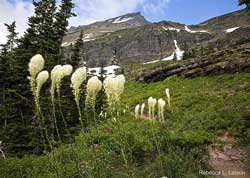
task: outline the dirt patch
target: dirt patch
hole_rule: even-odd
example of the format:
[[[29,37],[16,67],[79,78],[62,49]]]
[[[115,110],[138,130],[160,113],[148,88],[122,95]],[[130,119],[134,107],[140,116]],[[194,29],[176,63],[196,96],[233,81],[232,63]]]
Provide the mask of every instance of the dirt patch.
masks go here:
[[[223,145],[219,148],[215,146],[219,146],[215,144],[208,146],[209,153],[211,157],[209,164],[215,172],[213,173],[216,173],[215,177],[218,178],[250,178],[250,148],[248,147],[241,147],[236,145],[233,138],[230,136],[228,132],[226,132],[221,139]]]

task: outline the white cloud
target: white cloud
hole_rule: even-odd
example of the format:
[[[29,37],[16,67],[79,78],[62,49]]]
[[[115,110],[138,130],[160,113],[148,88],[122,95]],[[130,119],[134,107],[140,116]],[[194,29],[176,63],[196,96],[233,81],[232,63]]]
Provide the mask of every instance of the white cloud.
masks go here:
[[[70,25],[76,26],[86,24],[93,23],[91,22],[99,21],[118,16],[137,11],[141,11],[143,14],[148,15],[146,14],[153,15],[159,15],[163,13],[170,1],[171,0],[83,0],[74,0],[75,6],[75,11],[78,17],[74,17],[70,19]]]
[[[74,17],[70,20],[70,24],[75,26],[84,24],[88,24],[97,21],[103,20],[125,14],[134,11],[138,5],[139,1],[137,0],[83,0],[74,0],[75,5],[75,9],[77,16],[78,17]]]
[[[147,0],[141,0],[141,3],[142,9],[144,13],[145,14],[149,14],[154,15],[159,14],[159,15],[164,13],[165,10],[166,12],[166,7],[167,9],[169,2],[170,4],[170,0],[157,0],[153,1]]]
[[[28,2],[24,0],[1,0],[0,7],[0,43],[4,43],[6,41],[5,37],[7,34],[6,27],[5,29],[4,23],[10,24],[11,23],[16,20],[17,32],[19,32],[21,36],[27,27],[27,21],[29,16],[32,16],[34,9],[33,11],[33,6],[31,2]]]

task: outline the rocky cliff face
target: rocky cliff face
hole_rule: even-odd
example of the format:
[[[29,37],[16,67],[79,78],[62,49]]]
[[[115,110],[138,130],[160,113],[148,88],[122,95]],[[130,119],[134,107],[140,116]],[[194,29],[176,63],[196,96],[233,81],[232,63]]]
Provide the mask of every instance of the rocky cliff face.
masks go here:
[[[134,63],[143,63],[163,59],[173,54],[176,48],[174,41],[175,39],[179,48],[184,51],[188,51],[198,49],[203,49],[195,51],[197,56],[200,52],[205,53],[216,52],[221,45],[220,43],[226,44],[231,43],[230,38],[238,32],[242,31],[244,33],[237,33],[237,39],[242,39],[246,38],[244,28],[250,25],[250,15],[245,11],[238,11],[226,15],[214,18],[197,25],[187,26],[183,24],[172,22],[148,23],[139,13],[130,14],[114,18],[101,22],[97,22],[93,24],[76,28],[72,28],[64,40],[66,59],[70,61],[71,51],[69,44],[74,42],[77,38],[79,34],[78,30],[83,28],[85,36],[83,40],[85,40],[82,58],[87,62],[87,67],[93,67],[103,65],[108,65],[115,64],[122,65]],[[233,20],[237,19],[237,23]]]
[[[250,72],[250,26],[248,26],[232,32],[227,34],[226,36],[222,36],[217,39],[211,40],[206,43],[202,44],[203,48],[202,47],[203,52],[201,52],[201,45],[195,45],[195,50],[196,56],[186,60],[176,62],[163,66],[157,66],[153,69],[145,72],[138,77],[137,80],[148,82],[154,82],[162,80],[169,76],[173,75],[177,75],[186,77],[190,77],[205,76],[214,75],[226,73]]]
[[[184,30],[178,32],[174,30],[170,30],[166,29],[171,26],[169,22],[162,22],[155,24],[150,24],[140,27],[126,29],[111,33],[92,41],[86,42],[85,43],[83,51],[84,51],[84,58],[87,63],[88,67],[100,66],[101,64],[108,65],[113,64],[115,59],[117,64],[121,65],[133,63],[143,63],[151,61],[159,58],[163,58],[171,55],[175,49],[174,40],[178,42],[179,47],[184,50],[188,48],[190,45],[211,39],[214,35],[207,33],[191,33]],[[71,49],[68,46],[65,53],[70,54]]]

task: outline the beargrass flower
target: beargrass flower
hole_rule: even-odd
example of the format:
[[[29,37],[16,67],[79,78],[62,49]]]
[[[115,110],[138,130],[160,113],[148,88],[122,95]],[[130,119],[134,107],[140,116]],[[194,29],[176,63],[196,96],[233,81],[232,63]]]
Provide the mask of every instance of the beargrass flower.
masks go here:
[[[39,98],[40,100],[40,91],[45,82],[48,80],[49,76],[49,75],[48,71],[44,71],[40,72],[37,76],[36,81],[36,83],[35,98],[36,106],[39,112],[41,112],[40,103]]]
[[[44,67],[44,63],[45,63],[43,58],[42,55],[38,54],[36,54],[36,55],[32,57],[28,65],[29,67],[29,71],[30,75],[35,77],[43,68]]]
[[[75,95],[79,94],[80,90],[80,86],[81,86],[84,80],[86,80],[87,75],[86,71],[86,67],[81,67],[79,68],[72,74],[71,79],[71,86],[73,90],[74,94]]]
[[[124,75],[119,75],[114,78],[114,77],[109,76],[105,79],[103,83],[106,95],[107,95],[109,105],[114,111],[115,109],[119,103],[120,102],[120,98],[124,90],[124,85],[126,81]]]
[[[87,92],[86,101],[86,105],[88,105],[92,107],[94,110],[95,106],[96,97],[98,93],[102,88],[102,82],[96,77],[98,76],[94,76],[90,78],[87,83],[87,87],[86,92]]]
[[[151,97],[150,96],[148,100],[149,114],[149,119],[153,120],[154,118],[155,110],[155,106],[157,102],[157,100],[155,98]]]
[[[140,117],[143,118],[144,108],[145,108],[145,104],[143,103],[141,106]]]
[[[49,76],[49,75],[48,71],[44,71],[40,72],[37,76],[36,81],[36,95],[39,99],[40,95],[40,91],[44,83],[48,80]]]
[[[43,69],[45,61],[44,61],[43,57],[39,54],[38,54],[34,56],[33,56],[30,61],[28,65],[30,76],[28,77],[30,81],[31,89],[31,90],[33,94],[36,106],[36,110],[38,115],[39,121],[39,125],[41,133],[42,134],[43,134],[42,130],[44,129],[45,131],[45,136],[50,146],[50,147],[52,151],[52,145],[49,138],[46,126],[44,125],[44,121],[45,119],[42,113],[40,106],[39,98],[40,96],[40,91],[43,85],[47,80],[49,76],[48,72],[46,71],[40,71]],[[42,128],[43,126],[44,128]]]
[[[66,76],[70,76],[73,70],[73,67],[71,65],[67,64],[62,66],[63,67],[63,71],[64,77]]]
[[[124,75],[118,75],[115,79],[115,87],[114,85],[115,89],[115,98],[118,103],[120,100],[120,98],[124,90],[124,85],[126,81]]]
[[[56,75],[55,83],[58,97],[58,101],[60,113],[64,124],[66,128],[67,133],[69,134],[69,132],[67,128],[67,123],[64,116],[62,111],[61,98],[61,89],[62,79],[67,76],[70,76],[72,72],[73,68],[71,65],[67,64],[66,65],[60,66],[59,66],[57,71],[56,69],[55,77]]]
[[[135,118],[138,119],[139,119],[139,115],[140,105],[138,103],[135,108]]]
[[[82,84],[84,80],[86,80],[87,75],[86,68],[87,67],[81,67],[79,68],[72,74],[71,79],[71,85],[74,97],[75,97],[75,101],[76,103],[79,115],[79,119],[81,123],[82,129],[83,127],[82,116],[80,108],[80,102],[79,104],[80,98],[80,87]]]
[[[164,101],[161,97],[158,101],[158,113],[159,121],[162,122],[164,121],[164,112],[166,103],[165,100]]]
[[[59,98],[59,102],[60,100],[60,92],[62,80],[64,77],[69,76],[71,75],[73,68],[71,65],[67,64],[68,65],[62,65],[64,66],[58,65],[57,64],[57,68],[56,66],[54,73],[55,71],[55,75],[54,77],[56,78],[54,78],[58,96]]]
[[[169,88],[166,88],[165,92],[167,96],[167,101],[170,108],[170,92]]]
[[[36,84],[35,82],[37,74],[43,69],[45,61],[44,61],[43,57],[39,54],[38,54],[34,56],[30,59],[29,65],[28,63],[28,68],[30,75],[28,78],[30,81],[31,90],[33,94],[34,98],[36,94]]]
[[[109,102],[109,104],[112,99],[111,98],[113,90],[112,92],[113,88],[113,86],[115,79],[113,77],[109,76],[108,77],[107,76],[103,82],[104,87],[105,91],[106,94]]]
[[[50,93],[51,91],[52,104],[54,103],[55,91],[55,90],[63,75],[63,67],[61,65],[58,65],[54,66],[54,67],[51,72],[51,82],[52,80],[51,84]]]

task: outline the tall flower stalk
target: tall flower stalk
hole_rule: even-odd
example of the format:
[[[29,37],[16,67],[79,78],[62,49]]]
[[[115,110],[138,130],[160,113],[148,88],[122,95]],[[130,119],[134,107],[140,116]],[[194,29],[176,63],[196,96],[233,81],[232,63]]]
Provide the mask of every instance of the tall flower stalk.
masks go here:
[[[67,64],[68,65],[63,65],[62,68],[62,72],[61,76],[58,81],[56,85],[58,98],[58,101],[60,113],[61,116],[65,127],[68,134],[69,134],[67,123],[64,116],[62,109],[61,98],[61,87],[62,79],[65,77],[70,76],[73,70],[73,67],[71,65]]]
[[[62,65],[55,65],[51,72],[51,81],[52,79],[50,91],[51,95],[51,100],[53,112],[54,120],[54,124],[56,128],[57,135],[59,139],[60,140],[61,140],[59,130],[57,124],[57,119],[55,109],[55,91],[57,92],[59,108],[60,114],[62,118],[64,124],[67,131],[68,132],[69,132],[67,128],[67,123],[64,116],[62,111],[61,98],[61,87],[62,79],[67,76],[71,75],[73,69],[71,65],[66,65],[60,66]]]
[[[144,102],[141,106],[140,117],[143,118],[144,110],[145,106]]]
[[[138,119],[139,119],[140,114],[139,113],[140,109],[140,105],[138,103],[135,108],[135,118]]]
[[[73,90],[72,91],[74,96],[78,111],[80,123],[81,123],[82,128],[83,130],[83,122],[82,115],[80,107],[80,91],[81,91],[80,87],[82,84],[84,80],[86,80],[87,75],[86,68],[87,67],[81,67],[79,68],[72,74],[71,79],[71,86]]]
[[[52,110],[54,118],[54,124],[55,126],[58,139],[61,141],[61,139],[59,131],[57,124],[57,120],[55,108],[55,92],[58,85],[61,85],[57,83],[61,82],[60,81],[62,77],[63,73],[63,67],[61,65],[58,65],[54,66],[54,67],[51,72],[51,85],[50,90],[51,96]]]
[[[92,109],[94,116],[94,120],[96,124],[95,103],[96,105],[96,97],[98,93],[102,88],[102,82],[95,76],[89,79],[87,83],[86,98],[85,105],[87,109],[89,105],[91,109],[92,107]]]
[[[37,110],[38,108],[38,114],[40,118],[42,124],[45,130],[45,137],[46,137],[52,151],[53,148],[49,138],[49,136],[45,123],[45,119],[41,109],[40,102],[40,93],[41,89],[44,84],[48,79],[49,78],[49,74],[48,71],[43,71],[41,72],[37,75],[36,82],[36,84],[35,99]]]
[[[170,103],[170,92],[169,88],[166,88],[165,92],[167,97],[167,101],[169,108],[171,106]]]
[[[39,97],[40,99],[40,91],[44,83],[47,81],[48,77],[48,72],[46,71],[39,72],[43,69],[45,61],[44,60],[43,58],[39,53],[31,58],[29,63],[28,65],[28,69],[30,74],[29,78],[30,82],[31,90],[34,97],[36,108],[37,113],[38,117],[39,125],[41,133],[41,135],[43,135],[42,131],[42,127],[44,127],[45,131],[45,136],[49,144],[51,149],[52,149],[52,145],[48,136],[47,130],[44,124],[44,120],[45,120],[41,111]]]
[[[122,94],[124,90],[124,85],[126,81],[124,75],[119,75],[114,78],[115,77],[108,76],[104,81],[104,87],[105,91],[108,101],[109,106],[111,111],[112,116],[116,116],[114,115],[117,114],[117,110],[119,106],[120,102],[120,99]]]
[[[160,122],[164,122],[164,112],[166,103],[161,97],[158,101],[158,117]]]
[[[155,117],[155,106],[157,102],[157,100],[155,98],[151,97],[150,96],[148,100],[149,114],[149,119],[153,121],[154,121]]]
[[[124,75],[119,75],[115,77],[108,76],[103,83],[106,95],[108,100],[109,108],[112,118],[117,124],[116,123],[117,129],[119,129],[122,133],[123,131],[122,124],[120,120],[115,118],[119,116],[118,113],[119,113],[118,110],[120,102],[121,96],[124,90],[124,86],[126,81]],[[129,177],[131,177],[129,171],[128,163],[128,159],[125,152],[125,148],[122,144],[122,137],[120,137],[120,139],[121,145],[120,143],[121,150],[121,154],[124,161],[125,166]]]

